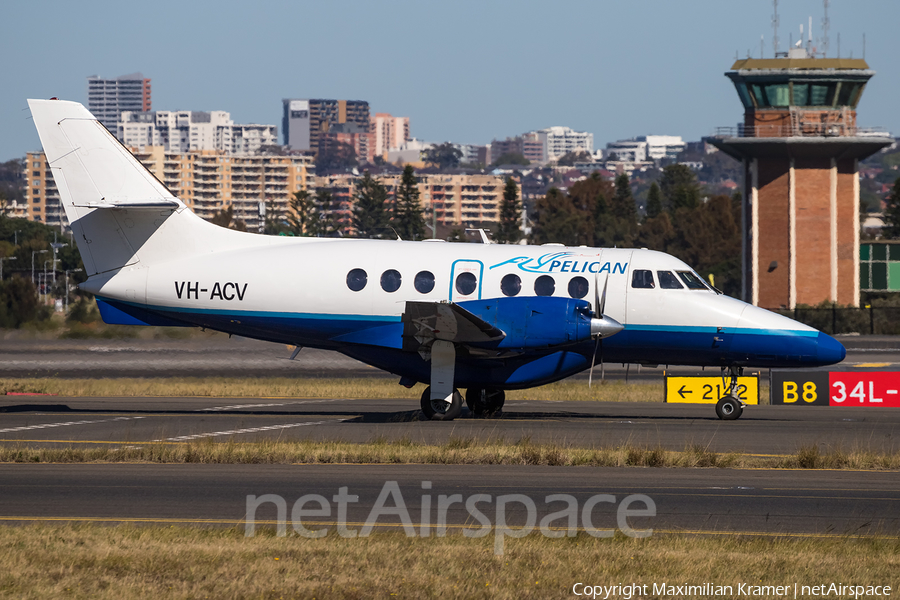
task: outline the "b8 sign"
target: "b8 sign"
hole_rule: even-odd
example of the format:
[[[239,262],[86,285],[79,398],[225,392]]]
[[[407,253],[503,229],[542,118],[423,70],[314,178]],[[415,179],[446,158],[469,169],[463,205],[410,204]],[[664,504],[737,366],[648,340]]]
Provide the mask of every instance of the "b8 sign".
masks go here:
[[[871,372],[771,371],[771,404],[794,405],[865,406],[900,407],[900,372]]]

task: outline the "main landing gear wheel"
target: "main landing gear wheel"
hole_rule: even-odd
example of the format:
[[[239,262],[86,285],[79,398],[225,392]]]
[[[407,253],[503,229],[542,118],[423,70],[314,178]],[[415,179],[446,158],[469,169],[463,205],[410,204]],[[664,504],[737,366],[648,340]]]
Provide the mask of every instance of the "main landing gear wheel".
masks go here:
[[[741,416],[743,407],[740,401],[730,396],[724,396],[716,403],[716,413],[719,419],[726,420],[736,420]]]
[[[503,390],[484,388],[468,388],[465,397],[467,406],[475,417],[491,416],[500,413],[505,402],[505,393]]]
[[[424,391],[421,397],[420,405],[423,412],[426,417],[431,420],[437,420],[450,421],[460,416],[462,407],[462,397],[458,390],[454,389],[449,402],[439,399],[431,400],[431,389],[429,385]]]

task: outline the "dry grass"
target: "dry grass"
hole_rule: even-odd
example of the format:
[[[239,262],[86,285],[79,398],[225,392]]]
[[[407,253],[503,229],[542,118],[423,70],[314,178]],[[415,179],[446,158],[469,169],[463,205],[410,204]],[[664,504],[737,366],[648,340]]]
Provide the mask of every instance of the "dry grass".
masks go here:
[[[396,380],[382,377],[362,378],[264,378],[174,377],[164,378],[57,379],[53,378],[0,378],[0,396],[9,393],[34,393],[67,396],[122,397],[184,396],[193,397],[252,397],[329,398],[362,398],[375,399],[402,398],[419,399],[424,388],[421,384],[409,390],[397,384]],[[661,383],[645,383],[601,382],[590,388],[583,382],[563,381],[545,386],[506,393],[508,400],[635,402],[662,402],[663,394]]]
[[[526,439],[514,442],[497,439],[484,441],[470,438],[452,438],[443,444],[423,444],[404,439],[391,441],[381,440],[365,443],[302,441],[270,441],[247,443],[217,442],[210,439],[180,443],[151,443],[117,446],[36,447],[24,445],[7,445],[0,448],[0,463],[122,463],[273,464],[433,464],[577,466],[609,467],[768,468],[899,470],[900,453],[881,453],[861,451],[845,452],[839,449],[820,454],[817,448],[802,448],[792,455],[753,455],[715,452],[701,446],[688,446],[682,452],[653,447],[630,446],[589,448],[550,444],[535,444]]]
[[[629,538],[595,539],[582,534],[573,538],[551,539],[532,534],[524,538],[507,540],[505,556],[494,557],[491,538],[471,539],[456,534],[444,538],[408,539],[400,532],[378,532],[367,538],[343,539],[333,533],[317,540],[293,536],[279,538],[267,533],[247,539],[242,530],[189,527],[151,527],[52,524],[0,528],[0,597],[42,598],[259,598],[263,599],[452,598],[535,599],[571,597],[575,582],[611,585],[630,582],[651,586],[655,583],[732,585],[737,598],[737,584],[766,585],[817,585],[830,582],[892,586],[896,591],[900,572],[900,542],[894,539],[867,537],[800,538],[716,537],[661,535],[639,540]]]

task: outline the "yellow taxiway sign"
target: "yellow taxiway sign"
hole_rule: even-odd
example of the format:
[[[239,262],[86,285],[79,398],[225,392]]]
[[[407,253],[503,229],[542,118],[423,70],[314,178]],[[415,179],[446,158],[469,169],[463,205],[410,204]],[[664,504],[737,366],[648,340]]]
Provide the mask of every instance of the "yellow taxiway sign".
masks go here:
[[[730,380],[719,376],[666,376],[665,403],[693,403],[714,404],[727,393]],[[757,377],[746,376],[738,378],[738,395],[745,404],[758,405],[759,393],[759,383]]]

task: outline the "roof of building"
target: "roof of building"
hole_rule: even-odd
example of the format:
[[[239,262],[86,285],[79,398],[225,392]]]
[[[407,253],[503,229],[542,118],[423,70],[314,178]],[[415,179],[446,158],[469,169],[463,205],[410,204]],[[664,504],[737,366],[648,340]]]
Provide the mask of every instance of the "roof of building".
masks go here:
[[[834,69],[839,70],[868,70],[869,66],[864,59],[832,58],[787,58],[761,59],[747,58],[738,60],[732,65],[731,70],[778,70],[789,69],[822,70]]]

